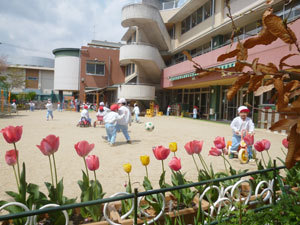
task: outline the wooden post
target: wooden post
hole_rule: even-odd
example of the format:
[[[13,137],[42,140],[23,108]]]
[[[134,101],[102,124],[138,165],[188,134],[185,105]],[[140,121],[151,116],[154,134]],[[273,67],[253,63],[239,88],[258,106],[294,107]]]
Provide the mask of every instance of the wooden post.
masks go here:
[[[1,89],[1,112],[5,111],[4,110],[4,91],[5,90]]]
[[[96,104],[98,110],[99,107],[99,93],[97,91],[96,96]]]
[[[84,93],[84,103],[86,103],[86,93]]]
[[[9,90],[8,95],[8,104],[9,106],[11,96],[11,92]],[[8,107],[8,111],[10,114],[10,107]]]

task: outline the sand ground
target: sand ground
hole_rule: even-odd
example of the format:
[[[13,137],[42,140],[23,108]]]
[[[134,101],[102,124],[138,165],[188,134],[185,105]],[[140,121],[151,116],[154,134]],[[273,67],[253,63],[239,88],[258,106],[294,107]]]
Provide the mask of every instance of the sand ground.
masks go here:
[[[161,145],[168,146],[170,142],[177,142],[179,150],[176,155],[182,159],[182,171],[187,172],[187,178],[193,181],[197,181],[197,172],[191,156],[187,155],[184,149],[184,144],[189,141],[194,140],[204,140],[204,146],[202,154],[208,164],[212,163],[215,172],[224,170],[223,159],[219,157],[208,156],[208,151],[213,145],[213,141],[216,136],[224,136],[226,141],[231,139],[232,133],[228,124],[223,124],[212,122],[175,117],[167,117],[141,118],[141,124],[134,123],[129,129],[133,144],[127,144],[122,133],[117,134],[117,142],[115,147],[110,147],[102,138],[105,134],[105,128],[99,126],[95,128],[80,128],[75,126],[80,116],[77,112],[54,112],[54,121],[46,121],[46,111],[38,111],[32,112],[20,111],[18,115],[8,117],[0,118],[0,129],[10,125],[23,125],[23,135],[21,140],[17,144],[17,148],[19,149],[20,161],[26,163],[27,175],[27,182],[40,185],[42,191],[46,193],[44,182],[51,182],[51,178],[49,168],[48,158],[42,154],[36,146],[45,137],[50,134],[54,134],[60,137],[60,146],[58,152],[55,154],[59,180],[64,177],[65,195],[69,197],[75,197],[80,195],[80,190],[77,182],[81,177],[81,171],[84,167],[83,160],[77,154],[74,148],[74,144],[82,140],[86,140],[91,143],[95,143],[95,149],[90,153],[99,156],[100,162],[100,167],[97,171],[97,177],[101,182],[107,197],[115,192],[124,191],[124,185],[127,180],[127,175],[123,170],[122,165],[125,163],[132,163],[132,169],[131,177],[136,186],[142,190],[142,183],[145,171],[139,160],[140,155],[150,154],[149,177],[155,187],[158,187],[158,182],[161,171],[161,163],[155,159],[151,147]],[[1,134],[0,141],[0,200],[7,200],[8,198],[4,191],[12,190],[16,191],[16,185],[12,168],[6,164],[4,159],[5,151],[12,149],[12,145],[7,144]],[[265,138],[270,140],[272,144],[269,151],[272,158],[283,157],[281,150],[281,141],[286,136],[279,134],[275,134],[262,129],[257,129],[255,139],[258,140]],[[243,169],[256,170],[256,163],[251,163],[242,165],[236,158],[231,161],[232,166],[237,169]],[[155,124],[155,128],[153,132],[148,132],[143,128],[146,121],[151,121]],[[170,180],[171,173],[167,165],[168,162],[171,158],[171,154],[164,164],[167,169],[167,180]],[[94,119],[96,114],[93,112],[90,116]]]

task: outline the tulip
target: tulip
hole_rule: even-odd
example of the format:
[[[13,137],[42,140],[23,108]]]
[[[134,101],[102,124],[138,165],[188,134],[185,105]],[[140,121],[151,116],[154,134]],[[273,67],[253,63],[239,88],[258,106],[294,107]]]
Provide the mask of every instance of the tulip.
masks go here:
[[[130,163],[125,163],[127,164],[123,164],[123,168],[125,172],[129,174],[131,171],[132,167]]]
[[[214,156],[221,156],[222,155],[222,151],[220,149],[212,147],[210,151],[209,150],[209,155]]]
[[[18,188],[19,189],[20,187],[19,182],[19,178],[18,180],[17,174],[15,168],[16,163],[17,165],[18,151],[14,149],[7,151],[5,155],[5,160],[8,165],[13,167],[14,174]]]
[[[13,149],[8,151],[7,151],[5,155],[5,159],[6,163],[10,166],[15,166],[17,164],[18,152],[18,151]]]
[[[219,137],[219,136],[215,138],[214,143],[216,148],[220,149],[224,149],[226,146],[225,142],[225,138],[223,137]]]
[[[171,161],[168,163],[170,164],[168,164],[171,169],[175,171],[179,171],[181,168],[181,162],[180,158],[174,157],[173,157]]]
[[[265,168],[266,166],[266,164],[262,153],[265,149],[265,143],[262,141],[258,141],[254,144],[254,148],[257,149],[255,150],[261,153],[263,162],[264,162]],[[267,145],[266,147],[268,147]]]
[[[157,160],[165,160],[167,158],[170,153],[170,149],[166,148],[162,146],[157,146],[159,147],[154,147],[153,150],[154,156],[155,156]]]
[[[90,144],[86,141],[85,140],[81,141],[74,145],[75,149],[77,153],[80,157],[86,157],[93,149],[94,148],[94,144]]]
[[[264,142],[258,141],[254,144],[254,148],[257,150],[255,151],[262,152],[265,150],[265,145],[262,143]]]
[[[288,142],[287,138],[286,138],[282,140],[282,145],[286,148],[288,148],[289,140]]]
[[[97,156],[93,155],[88,155],[90,156],[87,156],[85,160],[87,165],[88,169],[94,172],[94,175],[95,181],[97,180],[96,175],[95,169],[96,171],[99,167],[99,158]]]
[[[150,161],[150,157],[147,155],[142,155],[144,156],[140,156],[140,160],[143,166],[145,166],[146,171],[146,175],[148,179],[148,173],[147,166],[149,165]]]
[[[270,141],[265,139],[262,139],[261,142],[263,143],[264,147],[265,150],[269,150],[269,149],[271,145]]]
[[[144,156],[140,156],[140,160],[143,166],[148,166],[150,162],[150,157],[147,155],[142,155]]]
[[[177,143],[175,142],[171,142],[169,145],[169,147],[170,151],[174,153],[174,157],[175,155],[176,150],[177,152]]]
[[[3,136],[7,143],[14,144],[20,140],[22,135],[22,127],[24,126],[15,126],[17,127],[12,126],[8,126],[0,131],[3,135]]]
[[[243,139],[244,139],[245,143],[249,146],[252,146],[254,143],[254,135],[248,134],[246,134]]]
[[[49,135],[41,141],[40,145],[36,145],[45,156],[50,156],[50,155],[55,153],[58,149],[59,145],[59,137],[58,137],[54,135]]]
[[[184,146],[186,150],[189,155],[196,154],[200,154],[202,150],[203,142],[204,141],[198,141],[195,140],[191,141],[185,144],[187,145]]]

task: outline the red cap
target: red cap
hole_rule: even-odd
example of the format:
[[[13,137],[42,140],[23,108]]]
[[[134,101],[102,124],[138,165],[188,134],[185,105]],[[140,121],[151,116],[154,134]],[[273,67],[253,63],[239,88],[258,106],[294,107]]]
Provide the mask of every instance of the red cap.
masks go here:
[[[100,110],[104,110],[103,106],[100,106],[99,108]]]
[[[88,106],[86,105],[85,104],[84,109],[88,109]]]
[[[117,111],[119,107],[117,104],[113,104],[112,106],[111,104],[110,110],[113,111]]]
[[[199,107],[195,106],[193,107],[197,109]]]
[[[11,101],[15,102],[17,100],[14,99]]]

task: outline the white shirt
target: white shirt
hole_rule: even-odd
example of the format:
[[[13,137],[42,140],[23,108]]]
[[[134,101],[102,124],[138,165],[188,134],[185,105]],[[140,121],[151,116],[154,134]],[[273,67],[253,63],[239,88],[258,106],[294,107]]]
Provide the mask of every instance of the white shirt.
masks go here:
[[[118,111],[120,115],[126,115],[120,120],[118,120],[118,124],[121,125],[128,125],[130,122],[130,112],[128,108],[126,106],[122,105],[119,109],[119,111]]]
[[[193,114],[196,115],[197,113],[197,109],[195,107],[193,110]]]
[[[124,118],[125,114],[121,115],[120,116],[117,112],[111,111],[109,112],[105,115],[103,119],[106,124],[111,124],[116,125],[118,121],[119,121]]]
[[[140,114],[140,111],[138,106],[135,106],[133,110],[134,113],[138,115]]]
[[[254,130],[254,123],[251,121],[253,120],[247,117],[245,120],[242,120],[240,116],[236,117],[231,123],[231,125],[230,125],[234,133],[238,131],[239,132],[243,130],[245,130],[249,132],[253,132]]]
[[[83,117],[87,119],[89,119],[89,113],[87,109],[83,109],[81,113],[81,119]]]
[[[167,107],[167,111],[170,112],[171,108],[172,107]]]
[[[17,107],[14,101],[11,105],[15,110]]]
[[[52,103],[48,103],[47,102],[46,107],[48,111],[53,111],[53,107]]]

